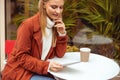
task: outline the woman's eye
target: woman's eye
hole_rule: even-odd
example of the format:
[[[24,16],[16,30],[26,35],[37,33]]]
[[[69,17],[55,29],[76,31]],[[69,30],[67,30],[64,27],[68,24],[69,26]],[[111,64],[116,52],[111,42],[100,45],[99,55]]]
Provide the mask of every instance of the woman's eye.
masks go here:
[[[58,7],[56,6],[50,6],[54,9],[56,9]]]
[[[59,9],[63,9],[63,6],[57,7],[59,6],[53,5],[50,6],[54,9],[59,8]]]
[[[63,6],[61,6],[60,9],[63,9]]]

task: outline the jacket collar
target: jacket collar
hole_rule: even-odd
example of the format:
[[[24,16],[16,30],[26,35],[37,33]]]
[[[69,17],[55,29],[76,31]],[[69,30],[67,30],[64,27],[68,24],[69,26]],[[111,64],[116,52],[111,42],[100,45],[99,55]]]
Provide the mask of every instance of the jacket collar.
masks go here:
[[[33,28],[34,26],[33,31],[33,36],[36,41],[38,45],[40,54],[41,54],[42,49],[41,45],[42,47],[42,34],[40,30],[41,30],[40,26],[41,28],[40,23],[39,17],[40,17],[39,13],[38,13],[34,16],[33,17]]]

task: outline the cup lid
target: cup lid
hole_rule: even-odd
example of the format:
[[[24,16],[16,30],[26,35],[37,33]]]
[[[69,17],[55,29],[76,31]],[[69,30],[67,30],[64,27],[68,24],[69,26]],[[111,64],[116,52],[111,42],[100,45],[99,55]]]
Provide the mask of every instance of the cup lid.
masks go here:
[[[90,48],[84,47],[79,49],[81,50],[79,51],[83,51],[88,52],[89,51],[90,53],[91,49]]]

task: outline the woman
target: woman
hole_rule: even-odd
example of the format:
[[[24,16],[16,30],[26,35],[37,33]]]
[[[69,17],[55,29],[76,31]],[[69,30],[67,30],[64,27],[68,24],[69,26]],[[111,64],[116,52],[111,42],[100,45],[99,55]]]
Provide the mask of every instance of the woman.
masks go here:
[[[63,69],[63,66],[57,63],[47,61],[47,59],[52,58],[55,56],[59,57],[63,57],[65,53],[66,49],[67,41],[67,37],[66,33],[65,26],[62,20],[62,14],[63,10],[64,0],[40,0],[39,3],[39,12],[34,16],[24,21],[20,26],[18,30],[17,36],[16,43],[11,54],[5,67],[2,73],[2,80],[54,80],[53,76],[52,78],[48,71],[50,70],[55,72],[59,71]]]

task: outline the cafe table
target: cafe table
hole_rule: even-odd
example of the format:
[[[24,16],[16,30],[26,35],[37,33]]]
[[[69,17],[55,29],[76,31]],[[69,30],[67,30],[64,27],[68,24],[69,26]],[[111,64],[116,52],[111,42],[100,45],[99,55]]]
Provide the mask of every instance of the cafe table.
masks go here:
[[[49,60],[49,61],[53,61],[59,63],[64,66],[64,69],[58,72],[54,72],[50,71],[49,72],[56,77],[67,80],[109,80],[116,76],[117,76],[120,71],[120,67],[119,66],[114,60],[98,54],[90,53],[89,60],[88,62],[81,62],[80,59],[80,52],[68,52],[63,56],[65,57],[59,58],[55,57],[55,58]]]

